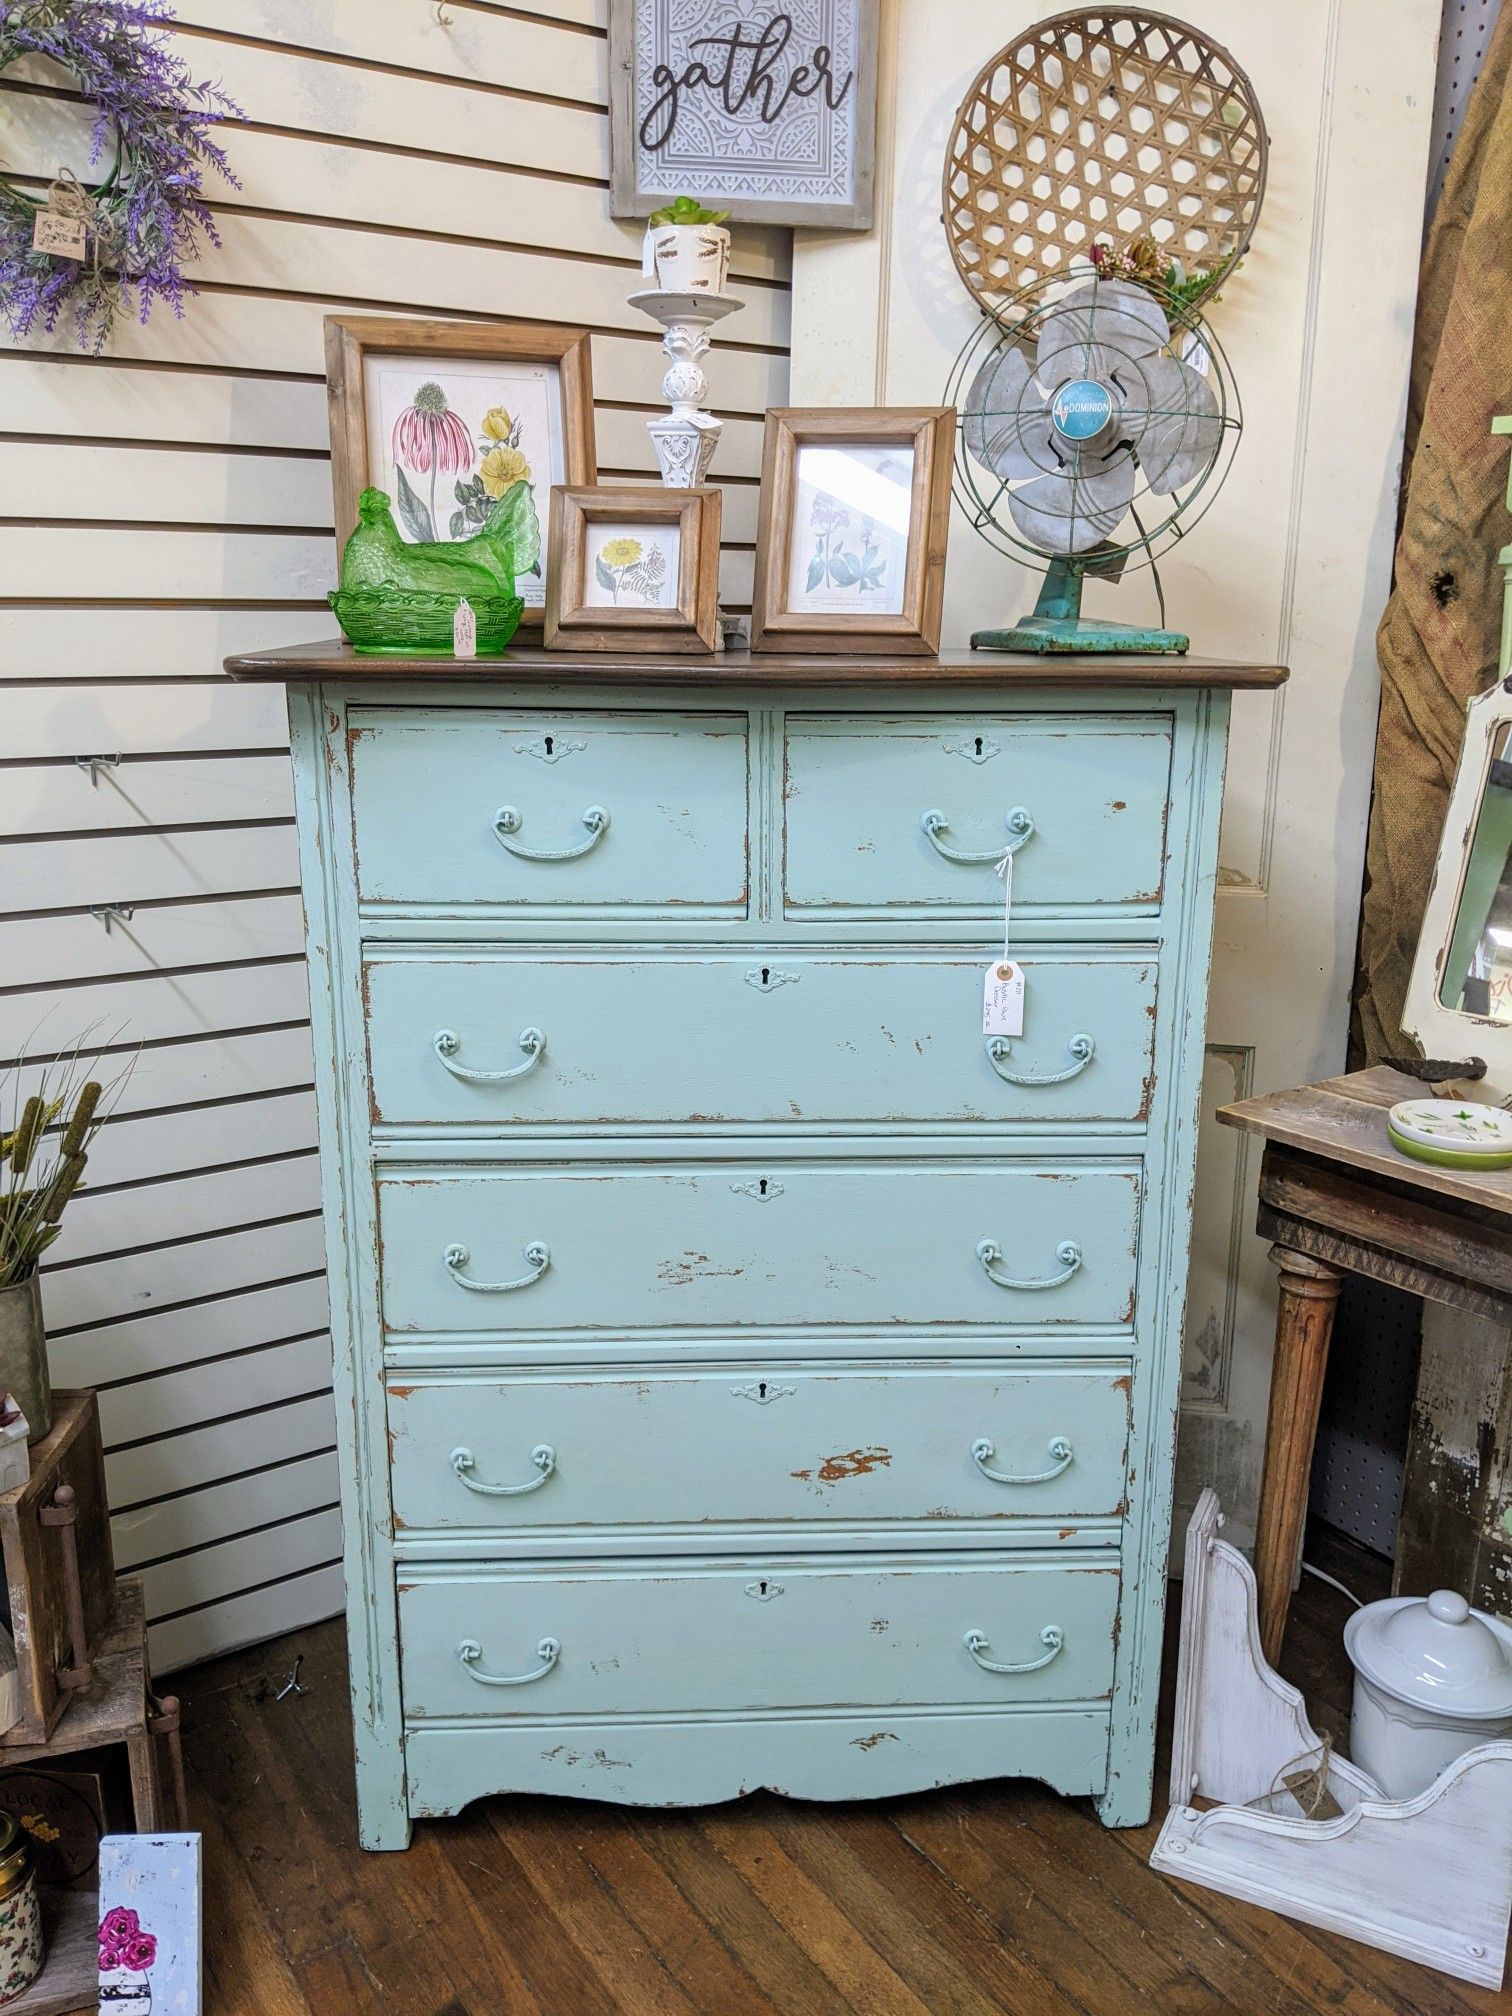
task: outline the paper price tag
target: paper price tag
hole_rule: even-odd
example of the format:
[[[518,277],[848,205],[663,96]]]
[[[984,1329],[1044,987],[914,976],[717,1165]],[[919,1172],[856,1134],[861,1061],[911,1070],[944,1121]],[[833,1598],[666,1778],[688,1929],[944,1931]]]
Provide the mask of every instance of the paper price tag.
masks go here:
[[[1022,1033],[1024,1022],[1025,978],[1023,968],[1013,961],[997,961],[987,970],[984,989],[983,1036],[1019,1037]]]
[[[43,253],[83,261],[87,250],[87,227],[82,219],[55,208],[41,207],[35,215],[32,244],[33,249]]]
[[[467,600],[463,598],[459,602],[454,615],[453,636],[453,651],[455,657],[469,659],[476,658],[477,638],[476,616]]]

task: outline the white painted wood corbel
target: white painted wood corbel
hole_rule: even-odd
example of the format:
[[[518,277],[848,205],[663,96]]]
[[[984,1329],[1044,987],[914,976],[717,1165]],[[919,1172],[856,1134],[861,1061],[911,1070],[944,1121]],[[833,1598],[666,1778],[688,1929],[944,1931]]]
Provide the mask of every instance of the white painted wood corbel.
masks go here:
[[[1409,1801],[1384,1800],[1367,1775],[1343,1759],[1331,1759],[1329,1787],[1343,1812],[1320,1821],[1257,1809],[1246,1802],[1266,1797],[1287,1769],[1322,1749],[1299,1692],[1271,1669],[1260,1654],[1254,1575],[1242,1554],[1218,1537],[1222,1516],[1215,1493],[1206,1490],[1188,1529],[1170,1810],[1150,1860],[1154,1868],[1494,1989],[1502,1984],[1512,1900],[1512,1743],[1489,1743],[1462,1756],[1426,1791]],[[1195,1798],[1225,1802],[1201,1811],[1187,1802]]]

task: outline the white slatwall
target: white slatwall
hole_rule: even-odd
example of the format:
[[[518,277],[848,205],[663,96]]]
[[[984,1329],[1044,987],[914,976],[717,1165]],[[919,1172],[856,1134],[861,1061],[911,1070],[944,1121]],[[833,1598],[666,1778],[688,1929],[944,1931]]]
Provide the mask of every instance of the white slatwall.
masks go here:
[[[644,429],[661,377],[655,333],[624,302],[638,275],[638,233],[608,217],[604,0],[321,0],[181,0],[179,45],[197,75],[220,79],[249,115],[227,138],[241,189],[212,191],[224,246],[206,259],[185,319],[122,325],[105,360],[78,358],[63,338],[32,337],[0,354],[0,1060],[12,1059],[37,1025],[60,1041],[93,1023],[142,1056],[44,1277],[55,1380],[100,1390],[120,1563],[145,1574],[160,1670],[333,1613],[342,1601],[309,1030],[282,693],[228,685],[218,668],[228,652],[326,634],[333,558],[320,321],[326,311],[393,311],[578,323],[593,329],[600,468],[608,479],[655,474]],[[787,396],[789,246],[785,232],[738,232],[733,282],[748,304],[714,357],[715,404],[729,419],[713,474],[726,484],[725,600],[748,604],[762,411]],[[7,163],[52,172],[76,114],[44,93],[0,86],[0,152]],[[120,755],[92,781],[76,757]],[[92,911],[112,904],[132,911],[108,930]]]

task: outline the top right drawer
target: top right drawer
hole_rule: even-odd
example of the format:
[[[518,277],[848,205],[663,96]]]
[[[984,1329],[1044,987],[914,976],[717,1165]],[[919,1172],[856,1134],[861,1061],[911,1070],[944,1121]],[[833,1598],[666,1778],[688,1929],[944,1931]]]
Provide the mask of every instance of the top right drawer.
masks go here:
[[[1172,716],[1156,713],[1023,713],[1010,714],[881,716],[789,713],[785,731],[784,893],[788,915],[840,911],[875,917],[913,910],[964,918],[1001,918],[1004,886],[994,870],[1006,850],[1013,849],[1013,909],[1019,918],[1112,906],[1153,913],[1162,901],[1173,738]]]

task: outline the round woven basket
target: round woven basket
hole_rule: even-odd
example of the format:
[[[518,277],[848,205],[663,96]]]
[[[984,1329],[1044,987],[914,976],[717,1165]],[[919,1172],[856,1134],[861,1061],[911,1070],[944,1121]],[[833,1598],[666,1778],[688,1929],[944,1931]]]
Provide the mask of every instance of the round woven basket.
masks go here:
[[[943,185],[943,216],[951,253],[964,284],[989,311],[1035,279],[1061,275],[1098,240],[1120,245],[1144,236],[1188,270],[1218,271],[1242,255],[1259,217],[1269,144],[1250,80],[1227,52],[1183,23],[1157,13],[1119,9],[1077,9],[1047,18],[1002,49],[982,68],[962,101],[947,149]]]

